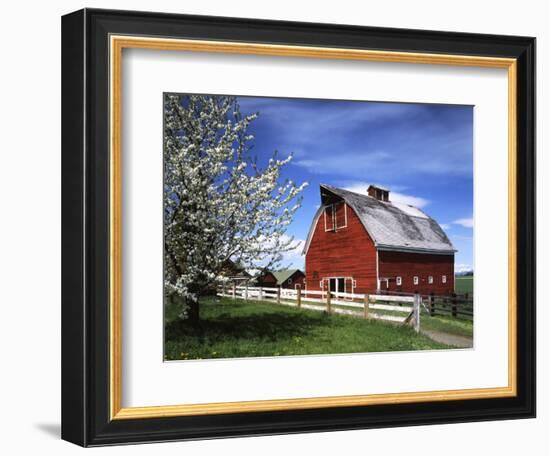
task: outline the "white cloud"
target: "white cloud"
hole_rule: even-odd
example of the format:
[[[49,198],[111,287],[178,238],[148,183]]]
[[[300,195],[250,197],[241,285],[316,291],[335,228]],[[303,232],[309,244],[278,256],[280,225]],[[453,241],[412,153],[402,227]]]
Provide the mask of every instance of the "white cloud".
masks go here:
[[[321,155],[314,159],[302,158],[296,161],[290,162],[295,165],[306,169],[310,172],[316,174],[329,174],[333,175],[343,170],[348,174],[353,175],[359,169],[369,169],[376,168],[382,165],[392,158],[391,154],[381,150],[377,150],[369,152],[365,152],[361,150],[357,151],[348,151],[335,154],[334,153]]]
[[[305,240],[299,239],[293,239],[292,241],[291,248],[287,251],[282,253],[282,260],[280,264],[281,268],[296,268],[304,270],[304,256],[302,252],[305,245]],[[264,239],[259,241],[266,249],[273,248],[275,242],[271,239]],[[281,237],[280,242],[283,244],[291,240],[291,236],[284,234]],[[259,261],[255,264],[260,268],[267,265],[267,261]]]
[[[346,190],[353,192],[362,194],[366,194],[367,193],[367,189],[369,185],[368,183],[358,182],[354,182],[349,184],[342,187]]]
[[[315,160],[305,159],[303,160],[299,160],[291,162],[295,165],[300,166],[306,168],[311,171],[314,171],[315,169],[319,169],[321,165],[321,163]]]
[[[454,221],[451,223],[458,225],[468,228],[473,228],[474,224],[474,222],[473,218],[462,218]]]
[[[390,192],[390,201],[400,203],[411,205],[418,208],[422,208],[430,204],[430,201],[424,198],[395,192]]]
[[[402,190],[406,188],[402,186],[395,186],[379,184],[373,184],[375,185],[379,185],[390,190],[390,194],[389,197],[392,202],[410,205],[418,208],[422,208],[430,204],[430,201],[424,198],[406,194],[394,191],[397,189]],[[361,182],[352,182],[344,186],[344,189],[357,193],[366,194],[369,183]]]
[[[440,224],[440,227],[445,230],[449,230],[451,228],[451,224],[450,224],[442,223],[444,224]]]
[[[303,249],[305,245],[305,240],[294,240],[293,249],[287,252],[283,253],[283,258],[281,264],[283,267],[296,268],[304,270],[304,257],[302,253]]]
[[[466,272],[473,270],[472,266],[469,264],[455,264],[455,273]]]

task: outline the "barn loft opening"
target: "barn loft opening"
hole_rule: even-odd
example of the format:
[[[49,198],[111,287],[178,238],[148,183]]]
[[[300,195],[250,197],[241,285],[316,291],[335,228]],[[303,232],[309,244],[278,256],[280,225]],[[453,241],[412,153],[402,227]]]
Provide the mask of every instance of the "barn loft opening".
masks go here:
[[[367,190],[367,194],[372,197],[380,201],[387,202],[389,202],[389,190],[380,186],[370,185]]]

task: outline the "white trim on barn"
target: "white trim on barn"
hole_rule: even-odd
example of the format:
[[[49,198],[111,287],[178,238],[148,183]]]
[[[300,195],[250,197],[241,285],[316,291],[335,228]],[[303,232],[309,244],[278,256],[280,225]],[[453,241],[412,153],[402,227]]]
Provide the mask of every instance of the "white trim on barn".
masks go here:
[[[339,202],[335,203],[332,204],[333,208],[333,214],[335,219],[335,223],[334,228],[336,232],[337,230],[347,228],[348,224],[347,211],[347,204],[344,200]],[[344,225],[338,227],[337,206],[343,204],[344,206]]]
[[[324,205],[323,207],[324,221],[324,226],[325,232],[334,231],[334,209],[332,204],[328,205]],[[331,225],[329,229],[327,229],[327,209],[331,208],[331,217],[330,215],[331,220]]]
[[[457,250],[437,250],[417,248],[399,247],[390,246],[378,244],[376,246],[377,250],[382,251],[396,252],[411,253],[422,253],[438,255],[454,255]]]
[[[379,275],[379,258],[378,249],[376,249],[376,273],[377,289],[380,290],[381,283]]]
[[[316,214],[314,216],[313,221],[307,236],[306,240],[302,253],[303,255],[307,254],[308,249],[316,227],[319,220],[321,216],[324,212],[324,207],[322,204],[317,210]]]
[[[330,280],[334,278],[335,282],[336,288],[335,292],[340,293],[342,292],[347,293],[353,293],[353,291],[356,287],[356,280],[351,276],[329,276],[328,277],[324,277],[320,280],[321,290],[325,290],[325,282],[329,281],[328,282],[328,288],[330,291]],[[339,290],[339,285],[338,279],[343,279],[344,287],[343,291]],[[348,283],[351,287],[351,291],[346,291]]]

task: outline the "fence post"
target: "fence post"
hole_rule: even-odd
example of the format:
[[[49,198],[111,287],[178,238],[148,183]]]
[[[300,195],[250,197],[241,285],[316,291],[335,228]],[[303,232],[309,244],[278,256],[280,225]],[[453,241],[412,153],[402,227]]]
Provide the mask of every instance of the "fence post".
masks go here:
[[[418,332],[420,331],[420,313],[421,301],[421,297],[417,292],[414,296],[414,313],[415,327],[415,331]]]
[[[429,304],[430,316],[434,316],[435,314],[435,302],[434,293],[432,292],[429,297]]]
[[[259,290],[259,295],[258,299],[260,302],[263,298],[263,289],[260,285]]]
[[[234,301],[236,298],[236,282],[233,282],[233,287],[232,291],[233,299]]]
[[[246,283],[245,286],[244,299],[247,300],[248,300],[248,283]]]
[[[301,290],[299,287],[297,290],[296,288],[297,296],[297,307],[300,308],[301,306]]]
[[[456,318],[457,316],[457,297],[456,293],[453,293],[451,303],[452,301],[452,309],[451,307],[452,313],[452,317]]]
[[[369,318],[369,303],[370,299],[368,294],[365,294],[364,301],[364,318],[367,319]]]
[[[329,288],[327,291],[326,303],[327,305],[327,313],[331,314],[331,293]]]
[[[281,288],[279,285],[277,288],[277,304],[280,304],[281,300],[280,297],[281,299]]]

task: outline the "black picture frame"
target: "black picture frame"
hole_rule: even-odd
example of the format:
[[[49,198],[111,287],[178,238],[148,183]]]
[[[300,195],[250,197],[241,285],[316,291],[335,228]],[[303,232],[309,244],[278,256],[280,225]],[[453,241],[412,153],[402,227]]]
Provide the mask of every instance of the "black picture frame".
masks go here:
[[[488,35],[215,17],[90,9],[85,9],[64,16],[62,20],[62,438],[81,446],[92,446],[174,440],[342,430],[535,417],[535,98],[535,39],[528,37]],[[109,281],[109,37],[113,34],[246,42],[459,55],[517,58],[517,215],[520,222],[517,226],[517,396],[508,398],[460,400],[227,414],[118,420],[110,420]]]

